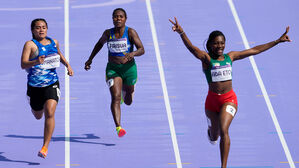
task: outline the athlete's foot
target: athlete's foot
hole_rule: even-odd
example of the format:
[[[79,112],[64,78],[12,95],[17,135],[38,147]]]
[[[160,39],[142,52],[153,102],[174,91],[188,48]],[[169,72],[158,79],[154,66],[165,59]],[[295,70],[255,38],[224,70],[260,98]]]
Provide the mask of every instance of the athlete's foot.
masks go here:
[[[215,140],[213,140],[210,133],[210,129],[208,127],[207,134],[209,142],[213,145],[217,144],[217,139]]]
[[[119,126],[120,127],[116,127],[116,132],[117,130],[118,137],[123,137],[126,133],[125,129],[124,129]]]
[[[48,150],[44,145],[41,150],[38,152],[38,156],[43,158],[47,158],[46,157],[48,153]]]

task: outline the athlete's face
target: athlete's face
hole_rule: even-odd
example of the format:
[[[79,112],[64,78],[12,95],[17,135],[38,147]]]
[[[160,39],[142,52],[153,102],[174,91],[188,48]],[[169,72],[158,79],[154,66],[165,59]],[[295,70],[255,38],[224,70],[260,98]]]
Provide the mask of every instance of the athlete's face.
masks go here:
[[[33,28],[32,32],[36,40],[37,39],[42,39],[46,37],[47,35],[47,28],[48,30],[46,23],[43,21],[37,21],[35,24],[34,28]]]
[[[225,46],[225,40],[223,36],[218,36],[211,42],[210,46],[212,50],[213,54],[217,55],[218,56],[224,55],[223,54]]]
[[[126,26],[125,25],[126,21],[126,17],[124,12],[120,10],[118,10],[114,13],[113,18],[113,22],[114,26],[118,28]]]

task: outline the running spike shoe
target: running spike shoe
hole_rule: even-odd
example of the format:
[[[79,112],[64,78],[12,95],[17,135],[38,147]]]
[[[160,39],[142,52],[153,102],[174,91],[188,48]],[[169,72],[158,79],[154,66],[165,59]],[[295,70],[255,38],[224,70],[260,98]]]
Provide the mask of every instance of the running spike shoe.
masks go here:
[[[123,137],[126,133],[125,129],[124,129],[119,126],[119,127],[116,128],[116,129],[118,136],[119,137]]]
[[[44,145],[41,150],[38,152],[38,156],[45,159],[48,153],[48,150]]]
[[[217,140],[212,140],[210,133],[210,129],[208,129],[207,132],[208,139],[211,144],[213,145],[217,144]]]

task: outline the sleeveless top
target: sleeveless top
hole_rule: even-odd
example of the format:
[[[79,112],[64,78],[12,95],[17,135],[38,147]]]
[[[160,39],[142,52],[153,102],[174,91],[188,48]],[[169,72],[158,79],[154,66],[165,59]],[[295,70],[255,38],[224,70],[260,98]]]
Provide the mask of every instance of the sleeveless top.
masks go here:
[[[45,87],[50,85],[54,83],[58,80],[58,77],[56,71],[56,67],[59,67],[60,63],[60,56],[57,49],[56,45],[53,39],[52,39],[48,37],[45,38],[51,41],[51,43],[47,45],[43,45],[39,42],[37,40],[33,39],[32,40],[36,45],[38,48],[38,56],[32,59],[30,59],[30,61],[38,59],[39,56],[45,55],[45,59],[43,64],[39,64],[31,67],[32,68],[27,69],[28,75],[27,74],[28,83],[30,86],[37,87]]]
[[[232,62],[230,58],[227,54],[224,54],[224,59],[223,61],[219,61],[211,58],[210,64],[208,67],[208,69],[204,70],[206,77],[208,83],[213,82],[225,81],[232,80]]]
[[[130,42],[129,40],[128,31],[128,27],[126,26],[122,37],[118,39],[116,38],[115,37],[114,27],[110,29],[110,34],[109,39],[107,43],[108,51],[108,56],[125,56],[126,52],[127,53],[133,52],[133,47]]]

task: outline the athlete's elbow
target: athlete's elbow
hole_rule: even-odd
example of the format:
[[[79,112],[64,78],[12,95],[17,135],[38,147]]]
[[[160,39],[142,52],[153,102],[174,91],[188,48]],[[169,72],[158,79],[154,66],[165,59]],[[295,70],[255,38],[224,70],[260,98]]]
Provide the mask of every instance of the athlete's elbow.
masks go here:
[[[26,69],[26,67],[22,62],[21,65],[21,69]]]
[[[142,46],[142,49],[141,47],[139,51],[140,55],[141,55],[145,54],[145,50]]]

